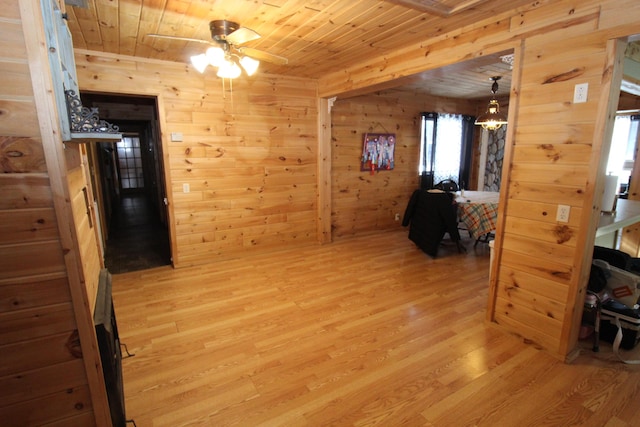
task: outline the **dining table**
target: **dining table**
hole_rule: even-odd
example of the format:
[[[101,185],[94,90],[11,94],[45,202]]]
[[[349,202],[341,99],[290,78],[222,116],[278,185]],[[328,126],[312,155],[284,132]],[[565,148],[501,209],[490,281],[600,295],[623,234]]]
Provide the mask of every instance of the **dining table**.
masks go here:
[[[617,199],[616,203],[615,210],[611,212],[601,212],[601,214],[595,236],[595,245],[611,248],[617,248],[619,244],[619,240],[620,234],[623,228],[628,227],[640,222],[640,201],[627,199]]]
[[[465,191],[456,192],[456,201],[458,208],[458,217],[459,221],[469,233],[471,237],[477,241],[483,237],[487,237],[496,230],[499,198],[499,192],[485,191]]]

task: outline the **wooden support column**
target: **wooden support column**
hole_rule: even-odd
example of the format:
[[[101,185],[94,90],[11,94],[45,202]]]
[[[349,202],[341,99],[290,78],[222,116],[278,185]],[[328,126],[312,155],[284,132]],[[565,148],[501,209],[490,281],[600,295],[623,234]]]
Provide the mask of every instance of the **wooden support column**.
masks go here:
[[[331,109],[336,98],[318,98],[318,130],[317,134],[318,142],[318,161],[317,165],[318,173],[317,181],[318,185],[317,192],[317,209],[318,213],[317,224],[317,239],[319,243],[328,243],[332,241],[331,228]]]

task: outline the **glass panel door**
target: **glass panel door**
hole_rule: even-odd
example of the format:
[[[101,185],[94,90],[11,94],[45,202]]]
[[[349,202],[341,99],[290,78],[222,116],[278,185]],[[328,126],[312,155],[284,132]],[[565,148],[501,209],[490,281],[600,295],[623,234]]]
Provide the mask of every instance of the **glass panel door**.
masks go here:
[[[117,143],[117,151],[120,175],[120,185],[123,190],[135,190],[144,188],[144,179],[141,156],[140,139],[138,136],[124,136],[122,140]]]

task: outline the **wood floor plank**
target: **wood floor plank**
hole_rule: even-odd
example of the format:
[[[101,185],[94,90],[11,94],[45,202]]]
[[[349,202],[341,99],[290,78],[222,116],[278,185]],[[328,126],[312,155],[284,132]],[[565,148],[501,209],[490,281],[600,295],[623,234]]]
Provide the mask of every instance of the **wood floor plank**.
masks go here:
[[[590,352],[591,343],[584,341],[582,353],[570,366],[484,321],[488,295],[489,249],[466,239],[467,253],[459,253],[451,243],[442,247],[436,260],[424,254],[409,240],[405,229],[343,239],[330,244],[302,246],[176,270],[168,267],[114,275],[113,292],[121,339],[135,356],[123,360],[127,416],[134,419],[139,427],[174,426],[397,426],[476,425],[480,426],[637,425],[640,394],[640,367],[622,364],[613,356],[609,343],[602,343],[600,353]]]

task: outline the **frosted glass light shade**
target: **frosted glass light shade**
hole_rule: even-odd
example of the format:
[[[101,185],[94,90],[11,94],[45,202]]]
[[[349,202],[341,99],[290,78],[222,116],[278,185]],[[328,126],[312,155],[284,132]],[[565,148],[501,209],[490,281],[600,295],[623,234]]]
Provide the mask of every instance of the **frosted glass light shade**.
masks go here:
[[[198,72],[203,73],[208,65],[209,61],[205,54],[201,54],[197,55],[191,56],[191,62],[194,67]]]
[[[217,74],[218,77],[225,78],[233,79],[239,77],[241,74],[241,70],[239,66],[234,62],[230,60],[226,60],[224,63],[219,66]]]
[[[250,57],[244,56],[240,59],[240,64],[244,69],[247,74],[247,75],[252,76],[257,70],[259,66],[260,62],[257,60]]]
[[[208,60],[210,65],[217,67],[221,67],[221,64],[225,62],[225,53],[223,49],[219,47],[209,47],[206,52],[206,56]]]

